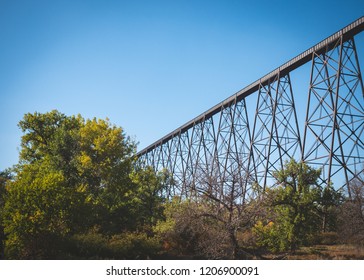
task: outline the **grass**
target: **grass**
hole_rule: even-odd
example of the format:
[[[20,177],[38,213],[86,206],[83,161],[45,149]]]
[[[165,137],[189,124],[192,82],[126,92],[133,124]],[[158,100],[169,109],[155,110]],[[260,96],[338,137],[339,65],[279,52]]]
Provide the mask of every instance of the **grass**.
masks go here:
[[[270,259],[275,259],[298,260],[364,260],[364,247],[355,245],[343,244],[337,245],[316,245],[308,247],[303,247],[294,253],[290,253],[278,255],[274,255],[272,254],[264,256],[265,258]]]

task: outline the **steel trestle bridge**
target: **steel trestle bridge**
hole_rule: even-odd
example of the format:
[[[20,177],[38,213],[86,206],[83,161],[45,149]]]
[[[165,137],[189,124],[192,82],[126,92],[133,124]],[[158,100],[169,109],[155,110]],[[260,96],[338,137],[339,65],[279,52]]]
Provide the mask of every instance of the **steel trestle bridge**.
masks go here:
[[[305,162],[313,167],[322,169],[321,184],[333,183],[336,189],[343,188],[350,193],[349,185],[352,180],[364,178],[364,90],[358,55],[354,39],[364,28],[364,16],[354,22],[312,47],[192,120],[144,149],[138,152],[138,164],[143,167],[152,166],[156,171],[166,169],[173,175],[174,182],[168,191],[169,196],[178,195],[184,197],[188,197],[212,187],[223,195],[226,189],[233,189],[237,196],[244,200],[272,184],[273,173],[284,166],[285,161],[291,158]],[[294,84],[291,79],[291,72],[311,62],[310,77],[300,77],[300,81],[306,81],[308,90],[307,104],[296,106],[294,95]],[[304,109],[305,119],[298,118],[298,111]],[[256,108],[253,113],[252,107]]]

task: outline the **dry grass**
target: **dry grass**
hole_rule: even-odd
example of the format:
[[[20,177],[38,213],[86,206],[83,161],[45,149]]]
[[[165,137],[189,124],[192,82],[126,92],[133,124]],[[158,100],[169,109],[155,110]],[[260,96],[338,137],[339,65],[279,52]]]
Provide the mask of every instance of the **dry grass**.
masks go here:
[[[304,247],[299,250],[293,254],[287,254],[282,256],[282,259],[295,260],[364,260],[364,246],[349,245],[345,244],[341,244],[339,245],[317,245],[308,247]]]

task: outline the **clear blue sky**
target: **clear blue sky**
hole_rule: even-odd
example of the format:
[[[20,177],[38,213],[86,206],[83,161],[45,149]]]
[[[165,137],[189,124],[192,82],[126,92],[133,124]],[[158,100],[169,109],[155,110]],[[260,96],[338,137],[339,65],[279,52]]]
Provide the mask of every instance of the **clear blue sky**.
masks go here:
[[[16,125],[27,112],[45,112],[56,109],[68,115],[80,114],[86,118],[109,118],[112,123],[122,127],[139,142],[140,149],[150,144],[308,48],[350,23],[364,14],[364,0],[294,1],[239,1],[235,0],[207,1],[157,1],[89,0],[77,1],[0,0],[0,170],[17,163],[21,132]]]

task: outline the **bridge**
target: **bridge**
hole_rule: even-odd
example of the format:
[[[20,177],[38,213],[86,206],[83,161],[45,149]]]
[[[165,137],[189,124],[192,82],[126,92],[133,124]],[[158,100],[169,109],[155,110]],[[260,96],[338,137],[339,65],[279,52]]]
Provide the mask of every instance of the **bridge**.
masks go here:
[[[208,190],[223,194],[228,190],[233,190],[234,196],[244,200],[263,190],[274,183],[273,176],[275,171],[282,169],[286,161],[293,158],[297,161],[302,161],[313,167],[322,169],[320,181],[323,185],[331,182],[336,189],[344,189],[350,194],[349,186],[353,180],[364,180],[364,90],[355,38],[364,30],[364,16],[355,21],[241,90],[202,114],[137,153],[139,166],[152,166],[156,171],[166,169],[173,175],[173,184],[168,191],[168,195],[175,196],[189,197]],[[304,83],[305,92],[291,79],[297,70],[305,67],[309,70],[307,74],[299,75],[297,84]],[[306,104],[296,104],[295,98],[305,96]]]

